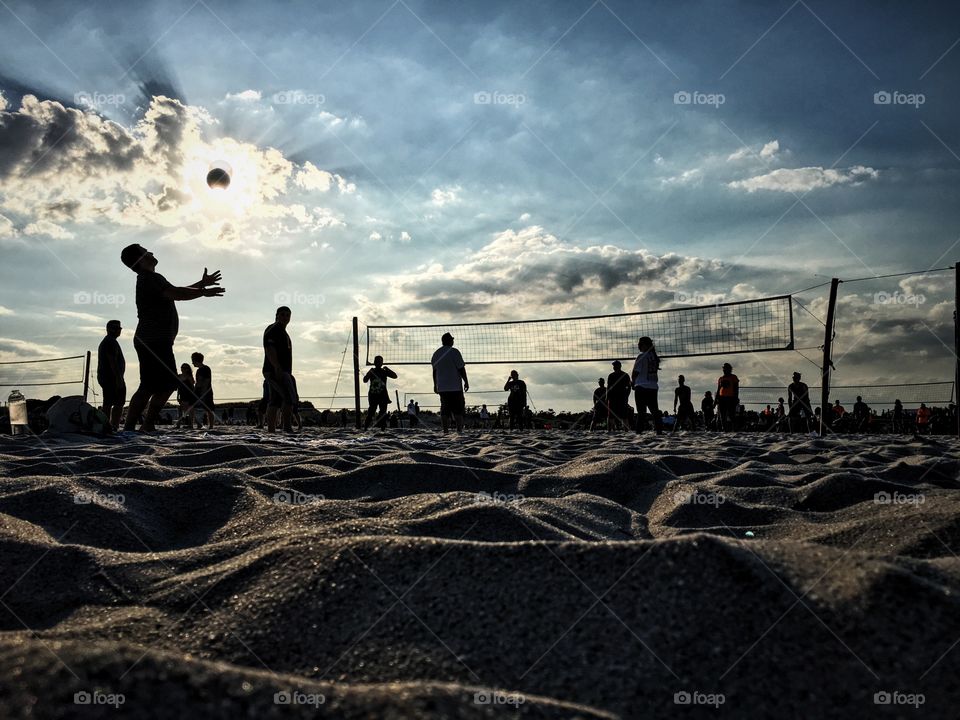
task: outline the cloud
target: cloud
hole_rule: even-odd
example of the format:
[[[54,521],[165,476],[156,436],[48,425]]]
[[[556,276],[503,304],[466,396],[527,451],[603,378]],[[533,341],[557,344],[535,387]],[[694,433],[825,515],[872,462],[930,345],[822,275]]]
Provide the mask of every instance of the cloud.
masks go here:
[[[703,178],[703,174],[701,168],[693,168],[682,172],[678,175],[661,179],[661,186],[694,185],[700,184]]]
[[[14,310],[11,309],[4,306],[0,305],[0,316],[12,316],[16,314]]]
[[[341,176],[323,170],[308,162],[298,166],[275,148],[262,148],[213,131],[219,122],[204,109],[166,97],[154,97],[140,119],[129,127],[57,102],[24,95],[19,109],[0,110],[0,181],[5,189],[0,198],[0,209],[25,219],[24,234],[43,234],[60,239],[71,238],[78,224],[109,224],[140,229],[169,229],[169,240],[189,239],[207,246],[256,255],[265,247],[292,243],[298,233],[307,234],[343,223],[331,209],[310,213],[303,204],[318,192],[328,192],[335,184],[340,194],[354,194],[356,186]],[[225,159],[233,169],[229,191],[211,191],[204,180],[212,163]],[[245,104],[259,102],[255,91],[245,91],[227,97]],[[0,236],[11,235],[12,227],[0,220]]]
[[[17,233],[16,227],[12,221],[4,215],[0,214],[0,239],[14,237]]]
[[[103,319],[99,316],[87,313],[71,311],[58,310],[55,314],[60,317],[72,319],[83,320],[91,322],[99,322]]]
[[[775,139],[766,143],[757,151],[747,146],[742,147],[727,156],[727,162],[736,161],[756,155],[762,159],[767,160],[774,158],[780,150],[780,146],[779,141]]]
[[[761,158],[768,159],[766,158],[771,158],[776,155],[780,148],[779,143],[776,139],[765,144],[762,148],[759,154]]]
[[[412,239],[410,235],[407,231],[401,231],[399,239],[401,243],[409,243]]]
[[[72,239],[75,234],[58,225],[47,220],[40,220],[29,224],[23,229],[23,233],[28,236],[41,235],[46,235],[55,239]]]
[[[857,185],[877,178],[880,171],[864,166],[856,166],[846,169],[825,169],[821,167],[808,167],[791,169],[783,168],[761,175],[742,180],[728,182],[727,186],[734,189],[741,189],[751,193],[759,190],[798,193],[839,185]]]
[[[369,240],[374,241],[378,241],[382,240],[382,236],[380,232],[374,231],[369,236]]]
[[[262,98],[261,92],[253,89],[249,89],[236,93],[227,93],[225,97],[226,100],[235,100],[243,102],[259,102]]]
[[[438,207],[443,207],[455,203],[459,201],[459,193],[463,189],[459,186],[443,188],[435,188],[431,194],[431,200],[432,204]]]
[[[703,277],[719,271],[723,267],[718,261],[687,257],[670,253],[659,256],[644,250],[633,250],[610,245],[577,246],[560,240],[539,226],[531,226],[518,231],[509,229],[496,234],[490,242],[448,270],[439,265],[422,266],[394,281],[392,305],[383,311],[406,316],[419,315],[425,319],[469,313],[483,313],[485,317],[511,319],[522,317],[554,316],[594,310],[623,311],[629,302],[648,302],[660,290],[659,305],[673,301],[676,289],[702,285]]]

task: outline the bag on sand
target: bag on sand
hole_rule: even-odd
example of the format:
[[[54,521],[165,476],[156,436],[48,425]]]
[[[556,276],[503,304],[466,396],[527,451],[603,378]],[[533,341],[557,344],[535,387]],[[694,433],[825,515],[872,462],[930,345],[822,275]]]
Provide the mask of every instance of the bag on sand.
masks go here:
[[[112,434],[109,418],[101,411],[83,400],[82,396],[69,396],[60,399],[47,410],[46,415],[49,424],[48,431],[52,434],[58,434],[77,433],[105,437]]]

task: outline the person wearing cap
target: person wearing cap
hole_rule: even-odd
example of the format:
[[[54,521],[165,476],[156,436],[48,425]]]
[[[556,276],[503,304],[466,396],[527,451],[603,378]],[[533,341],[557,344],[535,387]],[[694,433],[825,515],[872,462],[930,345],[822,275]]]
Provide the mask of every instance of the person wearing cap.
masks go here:
[[[723,374],[718,380],[716,400],[721,430],[729,431],[734,429],[734,420],[739,403],[739,378],[732,371],[732,366],[729,362],[722,365]]]
[[[449,429],[451,417],[458,432],[463,432],[465,405],[464,393],[470,389],[464,361],[460,351],[453,347],[454,337],[448,332],[441,337],[441,347],[436,350],[431,359],[434,389],[440,398],[440,409],[442,429],[445,433]]]
[[[629,404],[629,399],[631,391],[631,383],[630,376],[622,370],[622,365],[618,359],[612,362],[613,372],[608,375],[606,399],[608,418],[607,428],[608,432],[615,428],[622,429],[629,427],[629,420],[632,413],[632,409]]]
[[[805,382],[801,382],[801,372],[794,372],[792,376],[792,382],[788,387],[788,423],[790,431],[793,432],[795,425],[799,423],[801,418],[806,422],[808,432],[810,429],[810,421],[815,419],[809,396],[809,389]]]
[[[110,320],[106,326],[106,335],[99,344],[98,353],[97,380],[102,392],[102,410],[109,419],[114,429],[119,428],[122,413],[126,398],[126,389],[124,377],[125,369],[125,359],[117,338],[121,335],[122,328],[119,320]]]
[[[606,423],[608,420],[608,412],[606,400],[607,392],[604,378],[598,378],[598,386],[593,393],[593,413],[589,430],[593,431],[600,422]]]

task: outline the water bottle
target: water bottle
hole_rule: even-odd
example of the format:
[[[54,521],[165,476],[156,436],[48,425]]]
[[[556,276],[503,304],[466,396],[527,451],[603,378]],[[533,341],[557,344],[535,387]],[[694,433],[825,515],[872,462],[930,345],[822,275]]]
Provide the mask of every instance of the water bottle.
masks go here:
[[[11,434],[16,435],[29,434],[28,415],[26,400],[22,393],[18,390],[14,390],[8,397],[8,406],[11,428]]]

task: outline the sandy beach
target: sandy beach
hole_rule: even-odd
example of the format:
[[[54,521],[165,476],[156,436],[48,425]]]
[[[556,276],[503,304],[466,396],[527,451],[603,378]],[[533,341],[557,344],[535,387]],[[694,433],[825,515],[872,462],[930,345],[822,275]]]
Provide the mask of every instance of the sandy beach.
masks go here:
[[[490,717],[508,714],[535,717],[950,717],[960,699],[960,605],[959,446],[945,439],[688,435],[664,438],[550,433],[445,437],[432,432],[358,435],[341,431],[274,437],[226,429],[107,440],[3,438],[0,442],[0,524],[3,544],[0,653],[0,715],[13,718],[132,717]]]

